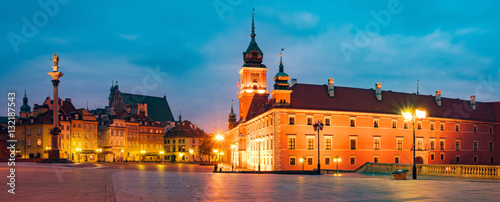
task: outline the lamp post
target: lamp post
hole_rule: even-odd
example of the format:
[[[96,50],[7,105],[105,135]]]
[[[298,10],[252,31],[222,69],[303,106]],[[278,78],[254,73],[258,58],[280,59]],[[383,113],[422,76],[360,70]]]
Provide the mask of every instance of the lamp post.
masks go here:
[[[97,154],[97,161],[99,164],[100,161],[100,157],[99,159],[100,155],[101,151],[102,153],[102,149],[98,148],[97,150],[96,148]]]
[[[144,158],[145,150],[142,150],[140,151],[141,155],[141,161],[144,161]]]
[[[81,148],[76,148],[77,153],[78,157],[78,163],[80,163],[80,154]]]
[[[416,110],[414,106],[414,111],[410,112],[402,112],[403,117],[407,120],[411,121],[412,122],[413,130],[413,158],[412,175],[413,179],[417,179],[417,172],[415,160],[416,156],[415,150],[416,152],[415,143],[415,122],[416,118],[423,119],[426,117],[426,111],[422,111],[417,109]]]
[[[234,171],[234,160],[235,162],[234,153],[234,149],[238,146],[234,145],[231,145],[231,151],[232,153],[231,158],[232,156],[231,170]]]
[[[190,148],[189,152],[192,156],[193,157],[193,161],[195,161],[194,155],[194,151],[191,149]]]
[[[181,153],[180,152],[179,157],[183,157],[183,155],[185,154]]]
[[[318,144],[318,161],[317,170],[318,174],[321,174],[320,167],[320,136],[319,131],[323,129],[323,124],[320,122],[316,122],[313,126],[314,130],[317,131],[318,135],[318,140],[317,138]]]
[[[215,138],[218,143],[218,150],[219,148],[222,152],[221,145],[221,141],[224,140],[224,136],[220,135],[222,134],[217,134],[215,137]],[[220,155],[218,152],[217,155],[218,153],[219,163],[221,163],[220,159]]]
[[[304,158],[300,158],[299,161],[302,165],[302,171],[304,171]]]
[[[263,139],[261,138],[257,138],[256,140],[258,143],[258,172],[262,171],[261,170],[261,165],[260,150],[260,144],[262,143]]]
[[[219,159],[218,158],[219,158],[218,154],[218,150],[214,149],[213,151],[217,156],[217,159],[215,161],[216,163]]]
[[[334,157],[334,162],[336,162],[336,166],[337,168],[336,169],[338,174],[339,170],[338,165],[340,161],[341,163],[341,158],[338,157],[338,155],[335,159]]]
[[[159,153],[160,153],[161,162],[163,163],[164,162],[164,158],[163,157],[164,151],[160,151]]]

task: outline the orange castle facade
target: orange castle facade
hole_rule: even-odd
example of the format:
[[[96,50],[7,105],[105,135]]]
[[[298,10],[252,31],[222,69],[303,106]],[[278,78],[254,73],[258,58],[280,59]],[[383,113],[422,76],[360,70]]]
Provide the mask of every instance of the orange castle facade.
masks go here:
[[[318,158],[322,169],[354,170],[367,162],[412,164],[413,160],[413,127],[415,127],[415,143],[416,163],[431,164],[449,164],[498,165],[500,161],[500,140],[498,136],[500,129],[500,102],[477,102],[474,95],[468,100],[441,98],[441,91],[436,91],[435,96],[387,91],[383,91],[380,83],[375,84],[375,89],[364,89],[334,86],[334,79],[330,79],[323,85],[300,84],[294,80],[289,84],[289,77],[284,71],[284,64],[280,62],[279,71],[274,78],[275,83],[270,99],[267,91],[266,80],[267,67],[262,64],[263,54],[255,40],[254,24],[252,16],[252,31],[250,45],[243,54],[244,64],[240,70],[240,82],[238,122],[233,111],[229,114],[228,129],[225,135],[227,160],[237,168],[246,168],[265,171],[302,170],[312,170],[317,168]],[[416,109],[427,111],[427,117],[423,119],[416,119],[414,123],[404,119],[401,112]],[[324,123],[324,128],[318,134],[312,126],[317,122]],[[320,153],[318,157],[318,140]]]

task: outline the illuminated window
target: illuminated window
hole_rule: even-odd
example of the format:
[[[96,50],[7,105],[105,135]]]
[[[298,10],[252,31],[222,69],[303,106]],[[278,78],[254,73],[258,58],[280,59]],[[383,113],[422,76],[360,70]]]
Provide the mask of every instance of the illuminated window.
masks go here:
[[[331,148],[332,140],[331,136],[329,137],[325,137],[325,144],[324,142],[325,146],[325,150],[331,150],[332,146]]]
[[[289,158],[289,162],[291,166],[296,165],[296,157],[294,156],[290,156]]]
[[[295,144],[296,142],[295,139],[296,141],[295,137],[297,136],[288,136],[288,149],[295,149]]]
[[[376,150],[380,150],[380,137],[373,137],[373,149]]]
[[[73,136],[73,138],[76,138],[76,133],[74,131]]]
[[[307,149],[309,150],[313,150],[314,148],[314,136],[309,136],[305,139],[307,139]]]
[[[37,141],[37,146],[41,146],[42,145],[42,141],[43,140],[39,139]]]
[[[27,129],[27,136],[31,136],[31,129]]]
[[[31,139],[28,139],[27,142],[27,146],[30,147],[31,147]]]
[[[397,137],[397,150],[402,150],[403,148],[403,137]]]
[[[88,139],[88,133],[85,133],[85,138]]]

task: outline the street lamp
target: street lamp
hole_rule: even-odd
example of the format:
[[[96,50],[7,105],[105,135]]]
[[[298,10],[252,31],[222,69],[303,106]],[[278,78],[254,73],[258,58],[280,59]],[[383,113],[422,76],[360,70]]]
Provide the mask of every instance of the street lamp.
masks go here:
[[[80,154],[81,148],[76,148],[76,150],[78,154],[78,163],[80,163]]]
[[[336,165],[337,169],[336,169],[338,174],[339,170],[338,165],[341,161],[341,158],[337,156],[338,157],[334,158],[334,162],[336,162]]]
[[[99,156],[100,158],[100,154],[102,151],[102,149],[98,149],[100,148],[96,149],[97,153],[98,153],[97,156],[97,162],[100,162]]]
[[[232,157],[231,170],[234,171],[234,160],[235,162],[234,153],[234,149],[238,146],[234,145],[231,145],[231,149],[232,155],[231,154]]]
[[[180,152],[179,157],[183,157],[183,155],[185,154],[181,153]]]
[[[161,151],[159,152],[160,154],[162,164],[164,162],[164,158],[163,157],[164,151]]]
[[[195,161],[194,155],[194,151],[191,149],[190,148],[189,152],[192,156],[194,161]]]
[[[317,142],[318,140],[318,161],[317,170],[318,174],[321,174],[320,167],[320,136],[319,134],[320,130],[323,130],[323,125],[322,123],[317,121],[313,126],[314,130],[317,131],[318,135]]]
[[[304,171],[304,158],[300,158],[299,161],[302,165],[302,171]]]
[[[411,121],[412,122],[413,130],[413,162],[412,173],[413,179],[417,179],[417,171],[415,161],[416,156],[415,151],[416,151],[415,144],[415,121],[417,118],[420,119],[424,119],[426,116],[426,111],[419,110],[414,107],[415,111],[411,112],[402,112],[403,117],[407,120]]]
[[[141,150],[140,152],[141,154],[141,158],[142,156],[141,161],[144,161],[144,158],[145,150]]]
[[[260,145],[263,140],[262,138],[257,138],[256,140],[258,144],[258,172],[262,171],[261,170],[261,166],[260,168],[261,164],[260,151]]]

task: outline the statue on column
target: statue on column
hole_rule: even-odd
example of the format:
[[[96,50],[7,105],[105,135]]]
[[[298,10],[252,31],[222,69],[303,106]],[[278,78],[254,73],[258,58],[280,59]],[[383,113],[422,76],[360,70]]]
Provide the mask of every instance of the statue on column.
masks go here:
[[[57,50],[52,59],[52,60],[54,64],[53,69],[54,72],[57,72],[58,70],[58,64],[59,58],[57,52]]]

